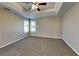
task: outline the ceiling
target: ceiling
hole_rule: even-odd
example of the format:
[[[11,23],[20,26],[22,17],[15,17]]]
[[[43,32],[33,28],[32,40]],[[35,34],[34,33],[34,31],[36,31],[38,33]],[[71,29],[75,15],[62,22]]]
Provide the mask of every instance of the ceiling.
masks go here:
[[[32,9],[32,3],[19,3],[19,5],[23,8],[23,12],[26,14],[30,13],[29,14],[29,17],[32,18],[38,18],[52,15],[56,15],[60,7],[62,6],[63,2],[45,2],[48,4],[43,6],[38,6],[40,9],[40,11],[37,11],[37,9],[31,10],[33,9],[30,10],[31,7]]]
[[[73,5],[75,4],[71,2],[71,3],[66,3],[66,2],[47,2],[47,5],[44,6],[38,6],[40,8],[40,11],[37,11],[36,9],[32,9],[32,3],[26,2],[26,3],[22,3],[22,2],[0,2],[0,6],[1,8],[8,8],[9,10],[10,11],[16,14],[16,15],[18,15],[24,18],[32,18],[33,19],[33,18],[40,18],[41,17],[51,16],[52,15],[52,16],[62,15],[62,11],[63,11],[63,14],[65,11]],[[61,10],[63,10],[61,11]],[[64,9],[65,8],[65,9]]]
[[[29,2],[30,3],[18,3],[23,7],[24,11],[25,12],[34,13],[38,12],[36,9],[32,10],[32,7],[33,4]],[[39,7],[41,11],[46,11],[50,9],[54,9],[56,4],[56,2],[47,2],[46,1],[47,5],[41,5],[37,6]],[[31,10],[29,10],[30,8]]]

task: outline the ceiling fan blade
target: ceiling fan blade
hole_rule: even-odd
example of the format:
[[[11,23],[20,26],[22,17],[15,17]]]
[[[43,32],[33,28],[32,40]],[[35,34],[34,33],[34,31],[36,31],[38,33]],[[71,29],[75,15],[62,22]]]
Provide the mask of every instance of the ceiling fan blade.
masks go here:
[[[20,2],[23,3],[30,4],[32,2]]]
[[[42,3],[38,3],[38,5],[47,5],[47,3],[45,2],[40,2]]]
[[[39,10],[41,9],[37,8],[38,11],[41,11]]]

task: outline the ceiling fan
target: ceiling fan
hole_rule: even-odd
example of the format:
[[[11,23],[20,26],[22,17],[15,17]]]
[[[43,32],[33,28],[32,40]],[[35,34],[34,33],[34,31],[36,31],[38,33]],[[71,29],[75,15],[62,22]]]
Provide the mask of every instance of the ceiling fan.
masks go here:
[[[46,2],[21,2],[23,3],[30,4],[31,3],[32,5],[32,9],[37,9],[37,11],[38,11],[42,10],[38,7],[40,6],[44,6],[48,4]]]

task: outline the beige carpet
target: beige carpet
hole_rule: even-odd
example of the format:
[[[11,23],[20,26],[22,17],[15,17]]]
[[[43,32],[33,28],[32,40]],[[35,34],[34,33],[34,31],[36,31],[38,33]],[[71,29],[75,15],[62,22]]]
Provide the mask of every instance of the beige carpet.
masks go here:
[[[29,38],[25,38],[13,44],[8,46],[1,49],[0,50],[0,56],[77,56],[77,54],[73,52],[73,51],[63,40],[59,39],[51,39],[47,38],[33,37],[27,37]]]

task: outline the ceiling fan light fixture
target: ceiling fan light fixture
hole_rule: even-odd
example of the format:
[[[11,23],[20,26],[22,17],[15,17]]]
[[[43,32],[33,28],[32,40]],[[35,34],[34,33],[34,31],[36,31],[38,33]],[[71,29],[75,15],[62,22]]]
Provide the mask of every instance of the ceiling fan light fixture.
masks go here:
[[[38,8],[37,7],[37,6],[33,4],[32,7],[33,10]]]

